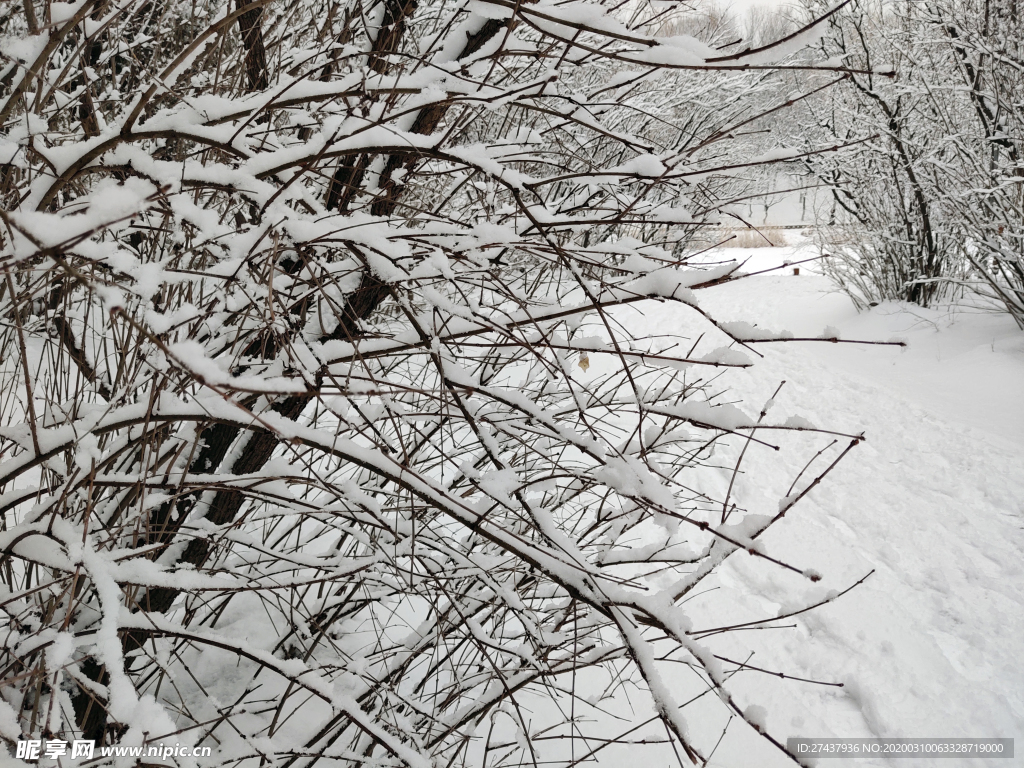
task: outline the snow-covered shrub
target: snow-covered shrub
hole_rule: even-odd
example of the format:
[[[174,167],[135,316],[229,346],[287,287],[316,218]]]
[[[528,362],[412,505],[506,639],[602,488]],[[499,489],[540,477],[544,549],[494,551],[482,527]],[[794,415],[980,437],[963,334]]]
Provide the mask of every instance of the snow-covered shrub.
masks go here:
[[[597,3],[428,2],[164,3],[89,0],[41,5],[31,0],[3,12],[2,281],[0,476],[3,613],[0,735],[10,745],[24,735],[131,744],[209,745],[213,757],[173,759],[213,765],[493,765],[580,761],[634,735],[700,762],[734,717],[784,751],[727,686],[731,672],[703,640],[724,633],[709,614],[690,618],[683,606],[734,551],[816,578],[774,558],[758,539],[817,481],[807,475],[778,506],[759,511],[736,496],[742,452],[764,448],[764,436],[807,425],[772,425],[724,401],[719,373],[750,364],[740,348],[777,338],[757,327],[719,324],[699,311],[699,291],[735,278],[735,265],[706,269],[688,263],[686,244],[695,228],[716,220],[716,201],[747,156],[741,128],[759,112],[774,49],[723,53],[689,36],[653,37],[663,6],[611,13]],[[622,308],[655,301],[685,306],[693,322],[653,338],[634,338]],[[688,730],[685,707],[707,709],[716,730]],[[615,708],[653,718],[623,724]],[[638,686],[650,702],[631,710]],[[679,662],[690,676],[669,685]]]
[[[833,192],[830,210],[820,218],[831,226],[821,230],[832,276],[860,302],[900,298],[925,305],[967,295],[1008,312],[1024,327],[1024,187],[1021,183],[1024,116],[1019,96],[1022,87],[1021,22],[1009,6],[973,0],[939,0],[923,4],[859,2],[855,12],[832,18],[830,31],[820,43],[820,55],[841,58],[853,70],[841,85],[806,103],[808,119],[798,123],[809,147],[831,140],[839,142],[838,152],[810,155],[806,164]]]
[[[934,115],[916,98],[910,82],[927,75],[914,44],[913,24],[900,10],[882,3],[860,2],[853,12],[831,19],[830,32],[820,43],[823,55],[839,58],[855,70],[842,83],[803,103],[809,118],[794,125],[809,145],[823,141],[836,141],[838,152],[811,156],[806,161],[812,172],[831,190],[831,199],[818,211],[820,240],[828,257],[824,262],[827,273],[861,305],[894,298],[926,305],[947,297],[954,281],[964,275],[946,228],[928,162]]]

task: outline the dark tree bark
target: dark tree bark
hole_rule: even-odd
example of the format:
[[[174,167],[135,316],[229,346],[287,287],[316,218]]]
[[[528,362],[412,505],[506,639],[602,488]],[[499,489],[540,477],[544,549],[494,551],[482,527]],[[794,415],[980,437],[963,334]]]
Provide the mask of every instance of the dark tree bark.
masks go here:
[[[239,16],[238,23],[245,53],[246,86],[248,91],[253,92],[265,90],[269,85],[269,79],[263,33],[261,24],[263,13],[262,5],[246,11]],[[240,10],[252,4],[253,0],[236,0],[236,8]]]

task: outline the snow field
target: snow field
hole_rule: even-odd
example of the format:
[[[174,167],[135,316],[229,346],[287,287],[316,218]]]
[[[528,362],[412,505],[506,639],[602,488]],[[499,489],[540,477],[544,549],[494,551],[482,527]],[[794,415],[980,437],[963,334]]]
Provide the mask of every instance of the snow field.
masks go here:
[[[764,540],[768,554],[824,574],[822,582],[813,586],[796,576],[741,552],[722,568],[699,610],[721,611],[724,623],[748,621],[813,603],[833,590],[841,591],[872,571],[870,578],[837,601],[782,623],[796,628],[757,631],[758,638],[725,635],[707,644],[727,658],[747,647],[760,648],[748,663],[797,677],[845,684],[842,688],[791,681],[753,672],[736,675],[731,683],[742,701],[765,707],[767,730],[777,737],[1012,737],[1024,746],[1024,530],[1024,339],[1009,318],[886,304],[861,314],[822,277],[806,271],[797,277],[788,269],[701,292],[701,307],[717,318],[758,323],[761,327],[813,337],[830,325],[845,339],[906,339],[908,348],[819,343],[761,344],[755,348],[764,355],[752,371],[731,373],[727,383],[749,412],[767,400],[781,380],[787,381],[773,406],[774,423],[793,413],[821,427],[867,436]],[[763,449],[748,452],[740,494],[751,512],[769,513],[807,457]],[[639,331],[660,332],[689,322],[682,307],[655,305],[627,324]],[[755,768],[775,764],[762,750],[745,753],[742,740],[725,741],[711,765]],[[755,256],[745,269],[752,272],[807,253],[790,247],[716,256]],[[752,487],[745,479],[777,476],[779,487]],[[944,759],[941,765],[992,765],[992,761]],[[900,759],[898,766],[933,765],[936,761]],[[855,765],[887,765],[886,761],[856,760]],[[788,440],[770,438],[785,449]]]

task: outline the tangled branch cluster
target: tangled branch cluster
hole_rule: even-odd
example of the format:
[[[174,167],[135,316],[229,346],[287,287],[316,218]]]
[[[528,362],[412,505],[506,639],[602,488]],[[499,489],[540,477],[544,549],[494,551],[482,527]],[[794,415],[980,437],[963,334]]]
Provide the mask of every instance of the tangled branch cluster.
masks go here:
[[[178,742],[213,746],[209,765],[572,765],[636,738],[702,764],[720,735],[687,731],[688,707],[707,707],[786,751],[730,692],[728,668],[700,641],[724,628],[692,626],[681,606],[728,556],[739,550],[800,573],[769,555],[757,540],[837,462],[805,478],[771,515],[745,509],[732,490],[743,452],[769,430],[808,430],[752,418],[721,400],[720,372],[751,364],[740,348],[783,337],[706,316],[697,293],[736,278],[736,265],[695,266],[689,237],[743,189],[742,169],[758,164],[743,128],[779,106],[756,98],[778,59],[802,44],[800,34],[758,50],[714,49],[692,37],[656,35],[671,6],[612,7],[590,2],[238,0],[237,5],[128,0],[26,1],[2,10],[2,351],[0,593],[0,734],[9,744],[28,735],[80,737],[108,744]],[[693,322],[646,341],[631,336],[621,307],[654,301],[679,303]],[[706,695],[680,701],[665,669],[680,662]],[[615,710],[639,688],[652,718],[621,725]]]

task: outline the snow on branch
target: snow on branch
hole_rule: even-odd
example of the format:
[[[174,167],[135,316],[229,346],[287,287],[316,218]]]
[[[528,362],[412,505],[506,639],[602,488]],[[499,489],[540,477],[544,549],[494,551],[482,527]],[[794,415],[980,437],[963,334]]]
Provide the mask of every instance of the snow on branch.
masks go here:
[[[691,625],[720,626],[733,607],[689,602],[689,592],[735,555],[806,581],[821,578],[799,557],[780,557],[762,535],[812,491],[828,470],[763,503],[775,476],[746,478],[743,451],[808,451],[838,462],[827,431],[802,422],[762,425],[729,395],[727,373],[756,367],[742,346],[783,337],[709,315],[700,294],[740,278],[738,263],[706,264],[699,235],[751,191],[748,172],[795,157],[738,128],[801,102],[766,97],[765,79],[774,65],[847,71],[797,52],[806,35],[723,58],[712,38],[649,35],[662,11],[589,2],[240,0],[230,3],[23,2],[3,16],[0,157],[0,376],[0,572],[2,576],[0,735],[135,745],[168,742],[211,747],[211,757],[180,759],[180,766],[450,766],[573,765],[584,755],[638,738],[655,755],[705,760],[723,733],[697,724],[733,719],[767,750],[785,750],[750,706],[740,706],[711,637],[693,637]]]

